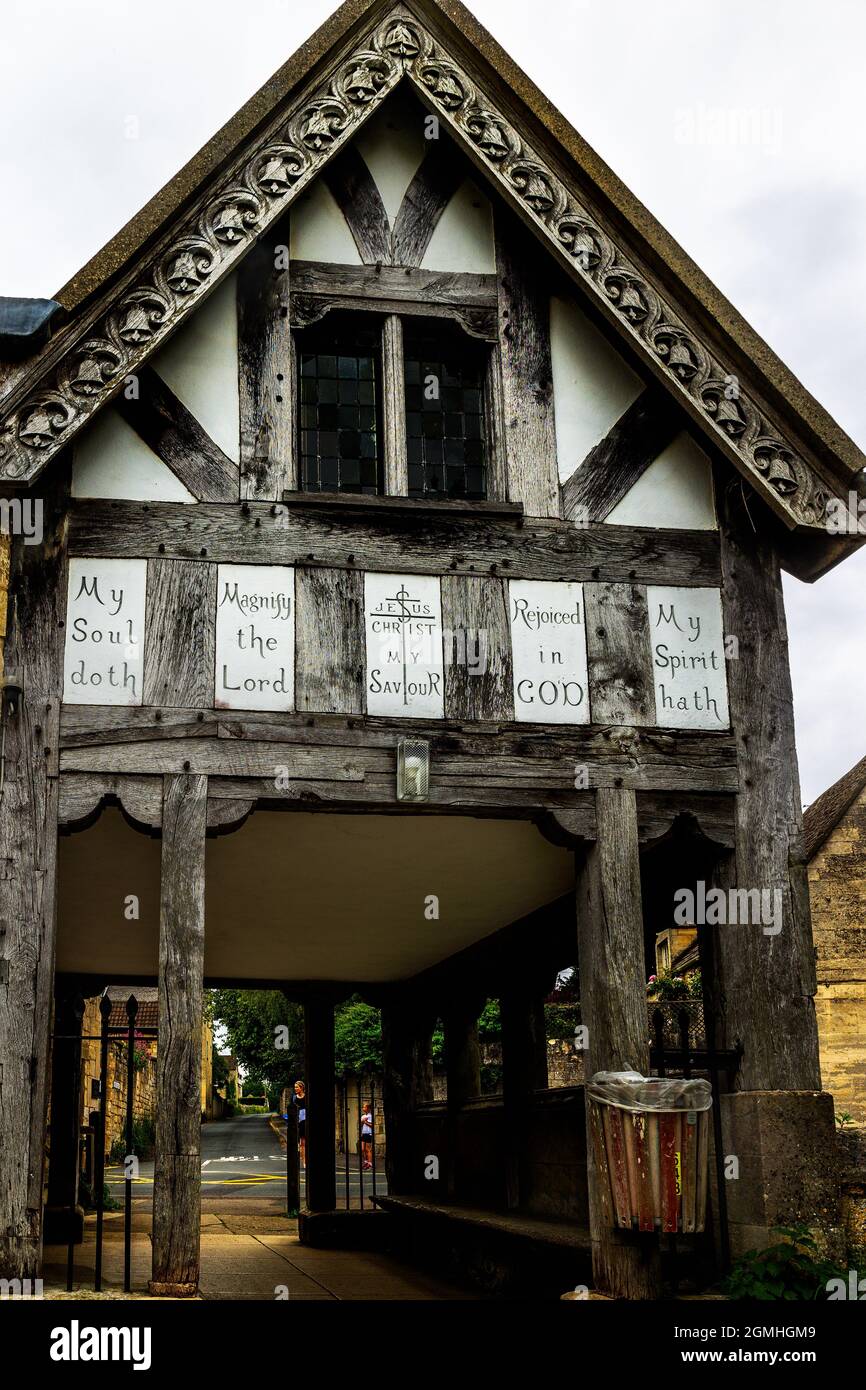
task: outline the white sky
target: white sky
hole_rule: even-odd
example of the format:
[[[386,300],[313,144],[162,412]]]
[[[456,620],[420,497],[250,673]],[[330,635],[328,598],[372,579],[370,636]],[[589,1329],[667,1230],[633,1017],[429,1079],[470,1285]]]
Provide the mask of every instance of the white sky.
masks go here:
[[[866,448],[866,74],[866,2],[856,0],[585,0],[471,0],[478,17],[678,240],[861,446]],[[0,51],[0,180],[7,212],[0,221],[0,294],[50,297],[223,123],[335,7],[329,0],[145,0],[3,0]],[[866,548],[813,587],[788,580],[786,588],[803,797],[811,800],[866,752],[859,719],[866,702],[862,592],[866,575]]]

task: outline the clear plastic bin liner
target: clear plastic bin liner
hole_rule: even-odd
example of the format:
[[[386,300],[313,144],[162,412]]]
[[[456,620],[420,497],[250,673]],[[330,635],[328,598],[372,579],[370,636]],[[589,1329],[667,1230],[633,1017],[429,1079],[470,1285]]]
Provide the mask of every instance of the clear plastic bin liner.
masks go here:
[[[587,1094],[591,1100],[637,1113],[685,1111],[698,1112],[710,1109],[712,1104],[711,1085],[705,1079],[697,1079],[645,1077],[635,1072],[597,1072],[587,1086]]]
[[[622,1229],[667,1233],[697,1233],[704,1229],[707,1198],[711,1086],[703,1079],[645,1077],[635,1072],[598,1072],[586,1086],[591,1139],[606,1222]]]

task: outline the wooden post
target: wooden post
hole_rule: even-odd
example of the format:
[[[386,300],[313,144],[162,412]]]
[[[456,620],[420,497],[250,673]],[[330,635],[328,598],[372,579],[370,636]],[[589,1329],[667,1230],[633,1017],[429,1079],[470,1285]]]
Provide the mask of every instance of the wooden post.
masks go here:
[[[529,1117],[528,1112],[534,1091],[547,1085],[546,1041],[544,1034],[543,999],[524,984],[507,986],[500,998],[503,1076],[502,1087],[505,1131],[504,1150],[506,1174],[506,1203],[509,1208],[515,1208],[526,1202],[529,1195],[527,1142]]]
[[[739,777],[735,822],[735,877],[737,888],[778,893],[781,930],[766,932],[764,923],[712,928],[715,972],[711,985],[718,1047],[745,1046],[736,1087],[745,1090],[821,1090],[814,997],[817,990],[802,829],[802,820],[784,606],[778,557],[764,538],[757,538],[744,502],[742,485],[717,471],[715,492],[719,500],[725,635],[737,639],[738,655],[727,663],[730,714],[736,742]]]
[[[37,1279],[41,1260],[43,1164],[56,926],[59,709],[61,692],[67,561],[66,489],[69,469],[59,460],[57,485],[42,490],[44,539],[40,545],[25,545],[19,536],[13,541],[4,672],[7,681],[17,678],[22,692],[15,697],[9,688],[3,695],[0,819],[0,1133],[3,1152],[0,1173],[0,1278]]]
[[[384,490],[386,495],[406,497],[408,493],[404,365],[403,326],[401,318],[396,315],[389,315],[384,319],[382,333],[382,395],[384,452]]]
[[[416,1153],[414,1138],[415,1113],[417,1106],[431,1100],[433,1095],[433,1079],[431,1049],[432,1021],[427,1014],[405,1001],[383,1005],[381,1015],[383,1058],[383,1103],[386,1131],[386,1172],[389,1193],[393,1195],[410,1194],[419,1190],[422,1182],[422,1168]]]
[[[461,1109],[468,1100],[480,1094],[480,1055],[477,1020],[483,1002],[474,997],[454,998],[446,1009],[443,1017],[445,1044],[447,1095],[448,1160],[446,1188],[450,1198],[457,1196],[457,1177],[459,1162],[459,1117]]]
[[[306,1093],[307,1098],[306,1137],[306,1209],[311,1212],[335,1210],[336,1205],[335,1102],[334,1091],[335,1073],[334,1006],[330,998],[319,995],[307,1000],[304,1005]]]
[[[44,1215],[44,1237],[47,1244],[78,1243],[83,1239],[84,1213],[78,1202],[78,1160],[81,1124],[81,1041],[83,1018],[83,1001],[77,986],[58,976],[59,986],[55,993],[54,1030],[51,1063],[51,1113],[47,1200]]]
[[[203,1014],[205,849],[207,809],[207,777],[199,774],[178,774],[164,778],[161,871],[157,1112],[153,1207],[153,1252],[151,1293],[183,1297],[196,1294],[199,1274],[200,1218],[201,1033]]]
[[[578,952],[582,1022],[588,1030],[587,1079],[599,1070],[648,1072],[649,1058],[643,927],[635,792],[627,789],[599,789],[596,793],[597,839],[578,868],[577,897]],[[654,1299],[660,1295],[660,1264],[657,1239],[616,1230],[607,1220],[609,1204],[605,1204],[602,1187],[608,1176],[596,1164],[588,1107],[587,1138],[590,1221],[594,1285],[599,1292],[630,1299]]]

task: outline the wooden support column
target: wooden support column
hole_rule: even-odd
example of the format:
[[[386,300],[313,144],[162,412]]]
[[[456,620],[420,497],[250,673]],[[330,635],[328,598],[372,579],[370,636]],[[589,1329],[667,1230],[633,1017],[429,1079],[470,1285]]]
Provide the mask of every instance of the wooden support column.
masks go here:
[[[423,1159],[415,1145],[415,1114],[417,1107],[433,1099],[433,1078],[431,1045],[433,1018],[413,1003],[402,1001],[383,1005],[381,1015],[383,1058],[383,1102],[386,1132],[386,1170],[389,1194],[405,1195],[422,1190]]]
[[[382,400],[384,447],[384,491],[387,496],[408,496],[408,472],[406,434],[403,327],[401,317],[392,314],[385,318],[382,330]]]
[[[778,557],[765,537],[758,538],[744,500],[742,483],[719,470],[716,476],[721,538],[723,619],[725,635],[737,637],[738,657],[727,662],[730,715],[736,742],[739,778],[735,817],[735,885],[742,890],[768,890],[780,906],[780,931],[761,923],[712,928],[715,973],[711,983],[717,1046],[731,1048],[741,1041],[744,1051],[736,1086],[743,1090],[820,1090],[820,1074],[814,997],[817,989],[805,858],[785,615]]]
[[[497,210],[495,221],[498,304],[502,374],[502,416],[507,472],[507,499],[522,502],[527,516],[559,517],[560,503],[554,415],[550,325],[550,289],[539,270],[540,262],[535,243],[511,216]]]
[[[598,1071],[635,1070],[647,1074],[649,1059],[642,908],[635,792],[628,789],[600,789],[596,792],[597,838],[579,863],[577,885],[577,926],[582,1023],[588,1030],[587,1079]],[[588,1105],[587,1134],[590,1222],[594,1283],[597,1291],[628,1299],[654,1299],[660,1295],[660,1265],[657,1239],[616,1230],[611,1223],[610,1203],[606,1195],[607,1174],[597,1166]]]
[[[81,1087],[81,1043],[84,1002],[77,988],[59,976],[54,1009],[54,1033],[51,1061],[51,1116],[47,1200],[44,1215],[44,1237],[47,1244],[64,1244],[72,1236],[77,1244],[83,1239],[84,1213],[78,1202],[78,1170],[82,1104]]]
[[[207,777],[200,774],[178,774],[164,778],[161,869],[157,1107],[153,1208],[153,1253],[151,1293],[183,1297],[196,1294],[199,1274],[200,1218],[201,1033],[203,1008],[205,861],[207,806]]]
[[[0,1278],[29,1279],[40,1277],[43,1167],[56,926],[59,717],[66,590],[68,457],[57,463],[57,483],[41,490],[44,540],[38,545],[25,545],[19,536],[12,543],[4,674],[8,682],[16,677],[24,693],[14,698],[9,689],[3,696],[0,816],[0,1146]]]
[[[330,1211],[336,1207],[335,1133],[335,1071],[334,1004],[330,997],[320,995],[309,999],[304,1003],[306,1092],[307,1098],[306,1139],[306,1209],[311,1212]]]
[[[515,1208],[525,1204],[529,1196],[527,1152],[528,1112],[534,1091],[547,1086],[547,1068],[543,997],[525,984],[509,985],[500,996],[503,1077],[502,1086],[505,1129],[504,1145],[506,1201],[509,1208]]]
[[[448,1165],[447,1170],[447,1195],[452,1198],[456,1196],[458,1187],[457,1176],[459,1164],[459,1113],[468,1100],[480,1094],[480,1055],[477,1021],[483,1001],[473,996],[469,998],[456,998],[450,1002],[443,1015],[447,1090]]]

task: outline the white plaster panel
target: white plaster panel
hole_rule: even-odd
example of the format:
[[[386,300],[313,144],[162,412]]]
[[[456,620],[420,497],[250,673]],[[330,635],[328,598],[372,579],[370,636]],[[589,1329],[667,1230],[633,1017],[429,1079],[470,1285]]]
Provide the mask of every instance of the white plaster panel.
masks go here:
[[[647,586],[647,599],[658,726],[682,729],[727,729],[730,725],[727,692],[726,659],[720,589],[712,587]]]
[[[75,440],[72,475],[72,497],[194,503],[196,499],[176,476],[140,438],[113,406],[108,406]]]
[[[365,615],[367,712],[372,715],[441,719],[444,715],[444,671],[440,582],[437,576],[365,573]]]
[[[555,420],[559,476],[561,481],[569,478],[591,449],[602,440],[619,418],[643,391],[643,383],[604,336],[595,327],[574,301],[553,296],[550,307],[551,346]]]
[[[481,274],[493,274],[496,270],[492,211],[489,199],[472,180],[466,180],[457,190],[442,214],[435,229],[422,262],[422,269]]]
[[[347,223],[336,201],[322,179],[318,177],[293,205],[290,217],[290,254],[292,259],[342,264],[360,265],[362,261]]]
[[[294,653],[295,645],[294,568],[282,566],[218,565],[215,652],[215,708],[284,711],[294,707]]]
[[[356,144],[378,188],[392,228],[406,192],[426,152],[428,143],[424,135],[424,121],[426,113],[420,104],[398,90],[359,133]]]
[[[682,432],[672,442],[649,466],[625,496],[612,510],[606,519],[607,523],[637,526],[716,530],[711,464],[707,456],[687,432]]]
[[[511,580],[509,584],[509,599],[515,716],[517,722],[576,724],[589,723],[590,716],[586,638],[583,614],[583,585],[575,582]]]
[[[239,462],[239,428],[238,350],[236,294],[236,275],[230,275],[203,303],[184,326],[152,360],[151,365],[226,455],[235,462]]]
[[[64,702],[74,704],[137,706],[142,704],[144,632],[147,561],[142,559],[106,559],[75,557],[69,561],[64,666]]]

